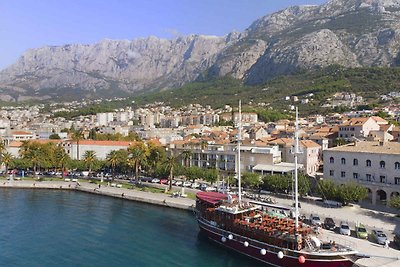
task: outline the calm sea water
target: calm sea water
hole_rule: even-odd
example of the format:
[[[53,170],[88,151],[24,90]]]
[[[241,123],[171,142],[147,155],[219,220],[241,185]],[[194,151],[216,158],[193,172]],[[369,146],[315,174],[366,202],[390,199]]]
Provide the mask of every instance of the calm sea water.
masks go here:
[[[198,234],[198,226],[192,213],[178,210],[78,192],[42,190],[0,189],[0,266],[185,266],[201,266],[214,267],[223,266],[258,267],[262,265],[257,262],[220,247]]]

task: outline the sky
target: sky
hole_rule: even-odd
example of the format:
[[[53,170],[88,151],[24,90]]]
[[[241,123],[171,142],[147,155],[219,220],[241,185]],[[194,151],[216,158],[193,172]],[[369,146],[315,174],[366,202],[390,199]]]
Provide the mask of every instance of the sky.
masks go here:
[[[318,4],[324,3],[328,0],[107,0],[0,0],[0,70],[13,63],[28,49],[41,47],[47,45],[60,45],[77,43],[86,44],[91,44],[106,38],[111,39],[126,39],[130,40],[142,37],[155,36],[163,38],[173,38],[181,35],[198,34],[223,36],[232,31],[243,31],[257,19],[266,15],[293,5]]]

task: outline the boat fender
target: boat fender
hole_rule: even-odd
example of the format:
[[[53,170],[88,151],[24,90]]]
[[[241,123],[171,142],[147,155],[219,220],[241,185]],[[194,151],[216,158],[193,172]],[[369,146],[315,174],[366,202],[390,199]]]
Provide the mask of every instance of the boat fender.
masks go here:
[[[304,256],[302,255],[298,257],[299,264],[300,263],[302,264],[305,263],[306,260]]]
[[[278,258],[281,259],[285,256],[284,255],[282,251],[279,251],[277,255]]]
[[[222,236],[221,239],[221,241],[225,243],[226,241],[226,237]]]
[[[261,255],[266,255],[267,252],[266,249],[261,249],[260,251]]]
[[[232,240],[233,239],[233,235],[231,234],[229,234],[228,237],[229,240]]]
[[[244,243],[245,248],[246,247],[250,246],[249,245],[249,244],[246,240]]]

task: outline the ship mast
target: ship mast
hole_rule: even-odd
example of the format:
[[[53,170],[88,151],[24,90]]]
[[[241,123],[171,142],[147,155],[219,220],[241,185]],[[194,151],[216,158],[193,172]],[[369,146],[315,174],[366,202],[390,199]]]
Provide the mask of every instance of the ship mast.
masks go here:
[[[242,194],[241,185],[241,173],[240,158],[240,154],[241,136],[241,123],[242,119],[241,112],[241,100],[239,100],[239,106],[238,125],[238,130],[237,149],[237,166],[238,184],[238,202],[240,207],[241,205],[241,198]]]
[[[299,206],[298,199],[298,156],[301,152],[299,150],[299,138],[298,134],[299,130],[298,121],[298,109],[296,106],[296,113],[295,132],[295,146],[294,151],[295,171],[295,197],[295,230],[297,234],[297,232],[299,224],[298,217],[299,213],[299,209],[298,204]]]

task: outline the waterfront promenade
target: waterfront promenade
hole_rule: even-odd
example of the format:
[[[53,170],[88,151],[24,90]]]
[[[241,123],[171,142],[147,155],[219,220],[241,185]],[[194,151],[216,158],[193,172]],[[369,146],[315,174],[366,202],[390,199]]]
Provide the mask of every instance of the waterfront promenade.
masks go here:
[[[0,180],[0,188],[17,188],[40,189],[74,190],[130,200],[143,202],[168,207],[188,210],[192,210],[195,204],[193,199],[178,197],[172,197],[168,194],[146,192],[130,189],[107,186],[102,185],[99,189],[98,184],[90,183],[82,181],[77,182],[51,181],[40,181],[26,180],[14,181]],[[391,241],[393,230],[400,226],[399,218],[394,217],[393,214],[375,212],[371,210],[363,209],[357,206],[338,208],[327,208],[316,204],[312,202],[302,202],[301,212],[307,215],[311,213],[316,213],[323,217],[333,217],[337,223],[344,219],[348,221],[353,230],[355,222],[363,222],[369,229],[374,228],[382,229],[385,233],[389,234]],[[320,238],[324,241],[335,240],[352,246],[361,253],[369,255],[375,255],[380,256],[361,260],[357,262],[360,266],[382,266],[391,267],[400,266],[400,251],[393,248],[385,248],[381,245],[376,244],[367,240],[361,240],[354,237],[342,236],[327,230],[323,230]],[[283,198],[274,197],[279,204],[291,205],[291,200]]]
[[[180,209],[193,210],[195,201],[191,199],[178,197],[172,197],[168,194],[146,192],[135,190],[102,185],[100,188],[97,184],[82,181],[76,182],[52,181],[15,180],[13,181],[0,180],[0,188],[14,188],[37,189],[50,189],[75,190],[95,194],[105,195],[107,196],[131,200]]]

